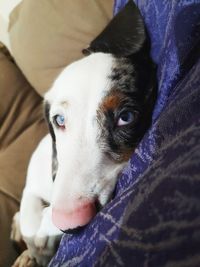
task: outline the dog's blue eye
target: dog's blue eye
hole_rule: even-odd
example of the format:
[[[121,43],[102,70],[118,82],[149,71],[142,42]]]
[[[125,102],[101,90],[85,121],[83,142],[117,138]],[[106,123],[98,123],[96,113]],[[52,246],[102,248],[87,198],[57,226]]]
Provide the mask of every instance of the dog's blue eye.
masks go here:
[[[118,119],[117,126],[122,126],[127,125],[133,122],[134,120],[134,114],[132,112],[128,111],[121,113],[120,117]]]
[[[65,117],[62,115],[56,115],[54,118],[55,121],[58,127],[65,128]]]

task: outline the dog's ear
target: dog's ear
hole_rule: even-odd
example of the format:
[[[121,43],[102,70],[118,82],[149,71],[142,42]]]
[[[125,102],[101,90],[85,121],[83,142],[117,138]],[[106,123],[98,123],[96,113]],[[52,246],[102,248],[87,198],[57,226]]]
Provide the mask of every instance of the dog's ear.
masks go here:
[[[50,106],[49,102],[47,101],[45,101],[44,104],[44,112],[45,118],[47,122],[49,130],[50,133],[52,138],[53,142],[56,142],[56,139],[52,124],[51,124],[49,116]]]
[[[49,131],[51,135],[52,139],[52,178],[54,182],[56,175],[58,166],[57,157],[56,141],[56,137],[54,132],[52,124],[49,117],[50,105],[48,101],[45,101],[44,104],[44,114],[48,125]]]
[[[89,47],[83,50],[83,54],[89,54],[93,52],[98,52],[111,53],[117,56],[129,56],[139,51],[142,47],[146,39],[146,32],[143,20],[139,10],[132,0],[130,0],[126,5],[110,22],[107,26],[91,43]]]

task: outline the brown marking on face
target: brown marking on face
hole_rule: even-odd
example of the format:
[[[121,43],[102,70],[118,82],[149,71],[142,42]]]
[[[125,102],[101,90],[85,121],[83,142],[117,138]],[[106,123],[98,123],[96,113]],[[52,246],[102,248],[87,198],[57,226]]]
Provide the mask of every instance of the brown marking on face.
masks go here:
[[[104,98],[103,101],[100,106],[100,109],[105,112],[105,111],[112,110],[112,111],[118,108],[124,96],[123,95],[123,94],[118,91],[115,91],[111,93]]]

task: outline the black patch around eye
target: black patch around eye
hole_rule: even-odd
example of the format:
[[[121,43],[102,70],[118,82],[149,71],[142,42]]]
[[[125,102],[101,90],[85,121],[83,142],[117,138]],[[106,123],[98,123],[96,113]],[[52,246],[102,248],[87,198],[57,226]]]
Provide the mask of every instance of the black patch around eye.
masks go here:
[[[138,139],[136,132],[137,132],[140,119],[140,115],[138,111],[135,111],[132,107],[132,109],[129,108],[128,110],[134,112],[132,113],[137,113],[137,116],[135,116],[135,119],[129,124],[121,126],[118,126],[118,122],[121,112],[123,112],[127,109],[125,109],[123,107],[122,111],[120,110],[116,111],[116,113],[112,120],[111,118],[108,118],[110,114],[107,114],[107,118],[108,124],[107,126],[109,129],[110,143],[112,138],[113,142],[113,145],[115,142],[115,148],[118,143],[118,147],[124,147],[128,146],[129,147],[136,143]]]
[[[46,120],[48,125],[49,131],[51,135],[52,139],[52,178],[54,182],[57,173],[58,165],[57,156],[56,141],[56,137],[54,132],[53,127],[51,123],[49,118],[50,104],[46,101],[44,104],[44,111]]]
[[[148,62],[138,59],[134,61],[127,59],[120,59],[118,58],[113,68],[113,72],[110,77],[112,84],[112,88],[107,96],[117,94],[121,96],[120,105],[112,109],[108,110],[102,109],[100,113],[101,114],[98,119],[102,134],[100,135],[99,142],[104,152],[115,161],[122,161],[127,159],[134,151],[140,141],[151,124],[152,113],[156,97],[156,89],[157,89],[155,77],[156,72],[154,66],[151,61]],[[137,113],[136,119],[132,123],[118,127],[117,125],[117,121],[120,115],[125,110]]]
[[[112,154],[112,156],[115,160],[121,156],[119,155],[123,150],[127,148],[129,149],[132,145],[132,140],[135,144],[135,140],[133,122],[131,125],[127,125],[123,127],[118,127],[117,125],[118,115],[120,114],[120,110],[107,110],[106,112],[102,112],[99,116],[98,121],[100,121],[101,133],[99,137],[99,141],[100,145],[105,153],[108,154]],[[134,123],[137,124],[137,122]]]

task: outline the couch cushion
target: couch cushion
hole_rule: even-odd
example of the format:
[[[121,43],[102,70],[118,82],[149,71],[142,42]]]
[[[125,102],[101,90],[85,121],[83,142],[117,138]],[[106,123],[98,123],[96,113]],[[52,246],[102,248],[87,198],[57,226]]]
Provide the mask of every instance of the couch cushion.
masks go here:
[[[11,223],[13,215],[19,208],[19,203],[21,196],[22,190],[24,186],[28,162],[33,151],[38,143],[47,131],[45,122],[42,116],[42,99],[29,84],[25,79],[21,72],[0,47],[0,133],[0,227],[1,231],[0,244],[0,266],[11,266],[16,255],[16,252],[12,246],[10,239],[9,240]]]
[[[20,71],[13,62],[11,62],[6,55],[0,52],[0,70],[1,68],[0,77],[0,110],[1,108],[0,117],[0,151],[7,148],[10,144],[18,138],[23,131],[29,127],[36,121],[42,118],[42,104],[41,106],[42,99],[34,90],[28,83]]]
[[[42,95],[51,85],[55,78],[64,67],[73,61],[82,57],[81,52],[90,42],[104,27],[108,22],[112,15],[112,0],[103,1],[99,0],[95,1],[81,0],[71,1],[59,0],[61,1],[47,0],[40,1],[30,0],[24,0],[12,13],[10,19],[10,39],[12,52],[18,65],[34,88]]]
[[[23,0],[8,0],[10,1],[5,0],[1,0],[0,3],[0,42],[2,42],[10,51],[10,44],[8,30],[9,20],[9,16],[10,14],[17,4]]]

